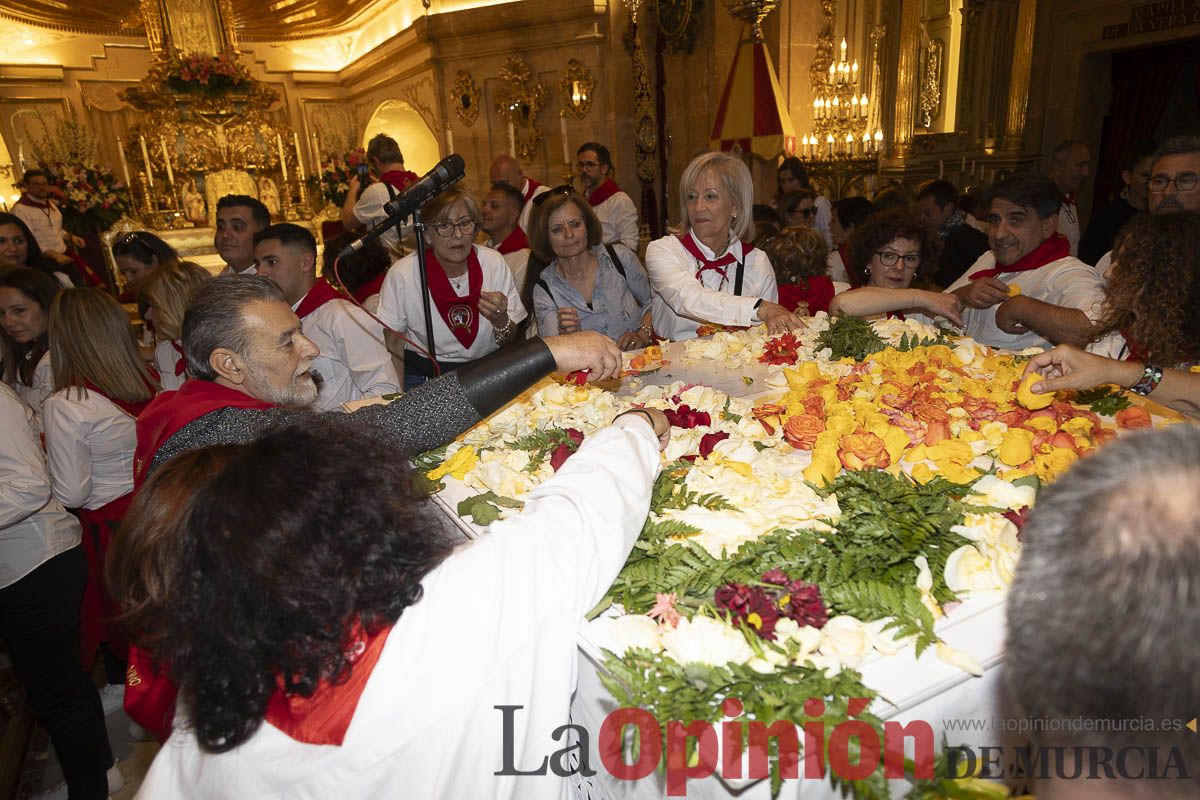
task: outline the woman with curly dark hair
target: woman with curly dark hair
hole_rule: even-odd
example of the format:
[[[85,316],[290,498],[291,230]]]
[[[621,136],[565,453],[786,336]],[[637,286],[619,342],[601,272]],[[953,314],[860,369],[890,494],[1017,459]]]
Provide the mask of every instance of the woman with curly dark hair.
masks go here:
[[[1200,360],[1200,212],[1180,211],[1175,213],[1134,216],[1118,235],[1107,277],[1105,310],[1094,330],[1092,350],[1120,358],[1169,367],[1189,365]]]
[[[179,687],[183,716],[145,778],[143,793],[157,797],[293,794],[320,797],[559,797],[564,789],[552,776],[496,777],[496,764],[533,764],[541,737],[504,738],[496,707],[517,706],[527,730],[551,732],[566,723],[573,686],[577,628],[584,613],[603,596],[638,536],[671,426],[659,411],[638,408],[589,436],[558,473],[528,496],[524,512],[492,525],[487,536],[469,544],[413,483],[408,469],[377,436],[348,419],[327,416],[268,434],[250,445],[191,450],[162,466],[141,489],[112,552],[109,575],[114,595],[132,608],[125,618],[135,639],[151,647]],[[181,512],[170,520],[154,512],[162,503]]]
[[[862,287],[836,295],[830,303],[829,312],[869,318],[885,315],[903,319],[906,312],[916,312],[931,316],[940,316],[960,326],[961,303],[956,296],[918,286],[928,286],[930,277],[937,267],[942,244],[940,239],[912,210],[900,209],[873,215],[855,231],[849,245],[851,274]]]
[[[812,315],[819,311],[828,311],[829,304],[835,294],[835,285],[827,275],[829,268],[827,260],[829,252],[822,235],[810,226],[795,226],[783,229],[771,242],[765,251],[776,273],[780,304],[793,313]]]

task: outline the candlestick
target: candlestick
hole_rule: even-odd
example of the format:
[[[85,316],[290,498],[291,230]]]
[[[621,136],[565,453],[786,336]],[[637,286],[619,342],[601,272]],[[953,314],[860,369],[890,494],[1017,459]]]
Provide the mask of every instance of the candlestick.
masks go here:
[[[851,108],[852,112],[851,116],[857,119],[860,113],[859,101],[857,96],[852,95],[851,100]]]
[[[277,132],[277,144],[280,166],[281,172],[286,176],[286,157],[281,134]]]
[[[826,142],[827,146],[827,156],[832,159],[834,151],[834,140],[831,134],[827,136]]]
[[[845,139],[846,148],[846,152],[847,156],[854,156],[854,139],[853,135],[848,133]]]
[[[940,180],[944,178],[944,161],[941,159],[939,159],[938,164],[938,179]]]
[[[966,156],[964,155],[961,162],[960,169],[960,173],[966,173]]]
[[[881,130],[877,129],[874,134],[874,147],[876,152],[879,152],[881,149],[883,139],[883,135]]]
[[[449,154],[454,152],[453,132],[451,124],[447,121],[446,128],[446,143],[447,153]]]
[[[866,156],[868,153],[872,152],[870,136],[866,133],[864,133],[861,142],[861,147],[863,155]]]
[[[123,148],[122,138],[118,137],[117,140],[118,153],[126,186],[131,187],[130,175],[126,158]]]
[[[144,163],[147,181],[152,184],[154,179],[145,139],[144,135],[139,135],[139,143]]]
[[[171,166],[169,154],[165,138],[166,137],[160,134],[160,141],[161,149],[164,160],[168,182],[168,186],[174,187],[173,171]]]
[[[298,132],[293,131],[295,149],[297,158],[297,168],[300,180],[303,182],[306,178],[306,174],[303,162],[300,140]]]
[[[851,70],[852,80],[857,80],[857,77],[859,69],[859,65],[856,59],[851,66]]]
[[[560,123],[563,153],[563,161],[567,164],[571,164],[571,157],[567,129],[566,115],[564,113],[560,115]]]
[[[516,150],[514,126],[511,120],[507,123],[507,131],[509,143],[509,153],[512,158],[516,159]]]
[[[843,62],[846,58],[847,52],[847,40],[843,37],[840,44],[841,59]]]
[[[828,84],[832,86],[834,83],[836,71],[836,68],[834,64],[831,64],[829,68]]]

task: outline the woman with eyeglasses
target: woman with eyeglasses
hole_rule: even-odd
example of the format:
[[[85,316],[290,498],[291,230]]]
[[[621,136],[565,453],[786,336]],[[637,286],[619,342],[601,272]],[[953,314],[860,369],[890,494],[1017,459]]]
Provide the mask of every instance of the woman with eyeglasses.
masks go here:
[[[813,228],[816,214],[815,201],[816,197],[815,193],[805,188],[784,194],[779,200],[777,206],[781,227],[808,226]]]
[[[73,263],[59,264],[44,256],[36,239],[24,220],[12,213],[0,213],[0,269],[16,267],[29,267],[53,278],[64,288],[84,285],[83,278]]]
[[[812,184],[803,163],[798,157],[791,156],[784,159],[780,164],[777,171],[777,202],[790,192],[804,190],[812,192],[814,197],[814,213],[812,219],[804,224],[810,224],[820,232],[830,248],[835,246],[832,234],[832,205],[830,199],[819,193]]]
[[[748,327],[763,323],[773,335],[802,325],[801,320],[778,303],[778,291],[774,272],[766,255],[748,242],[756,233],[751,215],[753,186],[749,169],[740,159],[721,152],[707,152],[694,159],[683,172],[680,183],[680,208],[683,233],[661,237],[647,246],[646,265],[655,294],[652,307],[654,331],[662,338],[677,340],[695,338],[702,324]]]
[[[542,336],[571,333],[581,330],[598,331],[613,339],[622,350],[641,348],[653,343],[651,323],[651,292],[646,272],[634,253],[621,244],[602,245],[602,228],[599,219],[583,198],[576,194],[548,194],[534,218],[534,228],[530,231],[531,243],[540,260],[549,264],[535,278],[531,296],[538,329]]]
[[[426,258],[434,353],[426,353],[428,343],[417,253],[410,254],[391,267],[383,283],[377,316],[391,329],[386,334],[393,353],[403,349],[404,359],[400,376],[408,390],[441,373],[453,370],[499,349],[514,339],[518,323],[527,316],[511,273],[503,257],[497,251],[473,244],[481,218],[479,205],[469,190],[456,186],[431,200],[421,211],[428,232]]]
[[[829,303],[830,315],[841,313],[868,319],[891,317],[903,319],[910,316],[942,317],[961,327],[961,302],[956,295],[918,287],[928,284],[929,276],[937,267],[941,246],[940,238],[910,210],[896,210],[872,216],[858,228],[850,241],[851,273],[862,287],[837,294]]]
[[[50,308],[55,296],[62,288],[58,282],[43,272],[25,267],[0,270],[0,342],[3,346],[3,379],[33,412],[32,424],[35,432],[41,433],[43,403],[54,389],[48,341],[48,324]]]

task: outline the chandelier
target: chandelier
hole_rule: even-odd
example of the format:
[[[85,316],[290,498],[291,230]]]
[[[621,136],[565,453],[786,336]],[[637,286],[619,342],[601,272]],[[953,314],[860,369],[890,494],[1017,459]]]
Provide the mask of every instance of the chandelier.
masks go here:
[[[813,114],[813,133],[801,139],[801,155],[816,158],[861,157],[876,154],[882,141],[882,132],[877,130],[873,132],[867,130],[870,104],[868,96],[862,89],[858,60],[851,62],[847,60],[848,44],[844,37],[840,43],[840,58],[830,64],[824,77],[814,89]]]

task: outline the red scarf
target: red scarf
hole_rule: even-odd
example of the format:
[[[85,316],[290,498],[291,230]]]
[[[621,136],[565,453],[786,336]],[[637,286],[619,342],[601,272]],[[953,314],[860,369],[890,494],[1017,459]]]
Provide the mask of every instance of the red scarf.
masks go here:
[[[330,301],[345,297],[335,289],[324,277],[319,277],[294,311],[301,320],[319,308]]]
[[[238,390],[211,381],[192,378],[185,381],[179,390],[161,392],[136,419],[137,443],[135,451],[134,470],[135,491],[145,479],[145,471],[162,445],[184,426],[209,413],[225,407],[257,409],[273,408],[275,404],[252,397]]]
[[[969,280],[977,280],[988,277],[993,277],[1003,274],[1016,273],[1035,270],[1049,263],[1070,256],[1070,243],[1064,235],[1055,233],[1027,254],[1012,264],[1006,266],[998,265],[994,269],[982,270],[971,275]]]
[[[688,233],[676,236],[686,251],[696,259],[701,266],[695,273],[695,278],[699,280],[704,272],[712,270],[722,277],[722,287],[728,279],[727,266],[739,262],[730,249],[721,256],[715,259],[710,259],[704,254],[695,238],[693,233],[689,231]],[[751,244],[742,241],[743,261],[754,248]]]
[[[286,694],[281,686],[270,698],[264,719],[294,740],[315,745],[342,745],[359,701],[391,630],[390,626],[373,635],[368,635],[358,629],[352,645],[354,649],[349,656],[352,668],[345,682],[335,684],[322,680],[310,698]]]
[[[541,184],[531,179],[526,178],[526,187],[523,193],[524,201],[526,203],[530,202],[533,198],[538,188],[540,188]]]
[[[108,549],[113,539],[116,528],[126,515],[132,496],[131,491],[96,509],[81,509],[78,514],[82,527],[82,544],[87,561],[88,577],[81,603],[79,625],[80,644],[83,668],[89,671],[101,642],[107,641],[111,650],[122,660],[126,659],[128,644],[117,628],[110,628],[106,623],[121,611],[111,597],[103,580],[103,569]]]
[[[595,207],[619,193],[621,189],[611,178],[607,178],[588,195],[588,201],[591,207]]]
[[[33,207],[43,211],[53,208],[51,201],[41,201],[31,197],[24,193],[23,192],[17,202],[17,204]]]
[[[444,270],[432,250],[427,251],[427,268],[429,292],[438,312],[450,330],[465,348],[470,348],[477,336],[479,327],[478,305],[483,283],[483,272],[474,246],[472,246],[468,258],[468,295],[460,298],[455,292]]]
[[[402,191],[412,184],[419,180],[419,176],[410,171],[404,170],[390,170],[381,174],[380,179],[381,181],[390,185],[398,191]]]
[[[186,360],[181,346],[177,340],[170,340],[170,344],[177,354],[174,370],[175,376],[180,376],[184,374],[186,367]]]
[[[505,239],[496,246],[496,250],[502,255],[504,255],[524,249],[530,249],[530,243],[523,229],[518,224],[513,230]]]
[[[372,296],[380,293],[382,286],[388,272],[384,271],[369,281],[361,285],[352,293],[354,298],[360,303],[364,303]]]
[[[154,399],[154,387],[147,383],[145,384],[151,393],[147,399],[139,401],[130,401],[113,397],[99,388],[90,381],[84,380],[84,386],[87,391],[96,393],[104,397],[130,416],[136,419]]]

